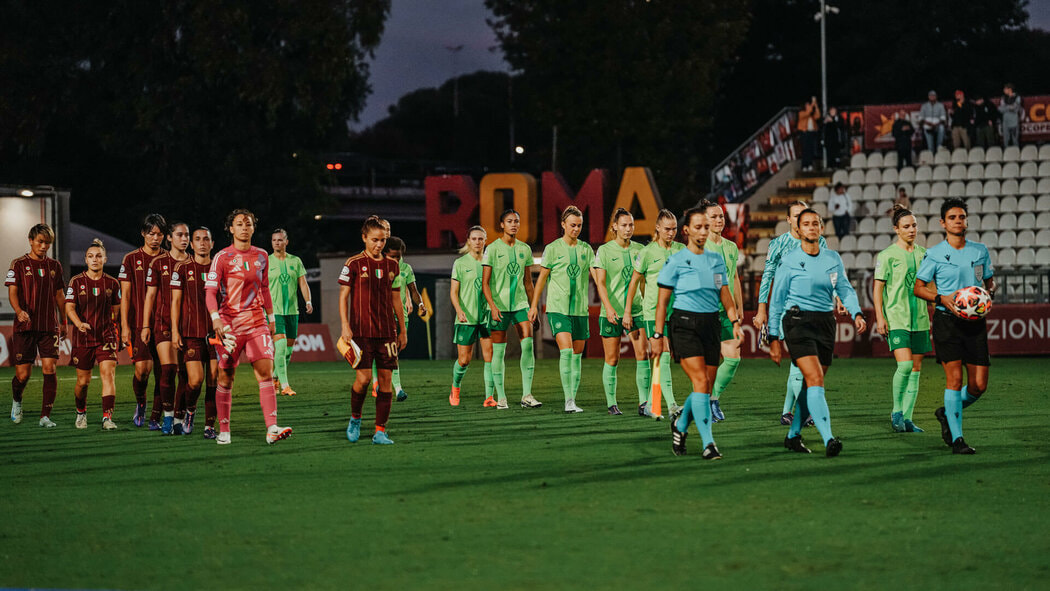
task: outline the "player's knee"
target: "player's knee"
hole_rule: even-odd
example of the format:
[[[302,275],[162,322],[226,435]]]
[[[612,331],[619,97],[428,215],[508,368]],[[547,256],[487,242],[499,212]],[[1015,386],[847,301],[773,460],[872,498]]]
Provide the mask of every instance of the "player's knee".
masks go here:
[[[898,362],[898,368],[903,372],[909,372],[913,371],[914,365],[913,361]]]

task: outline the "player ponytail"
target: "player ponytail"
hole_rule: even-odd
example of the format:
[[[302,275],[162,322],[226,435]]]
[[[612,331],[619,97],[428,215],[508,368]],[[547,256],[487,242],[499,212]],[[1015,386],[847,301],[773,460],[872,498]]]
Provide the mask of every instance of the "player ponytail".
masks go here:
[[[894,227],[899,227],[900,221],[905,217],[913,215],[912,211],[898,203],[899,204],[894,204],[892,212],[892,221]]]
[[[618,208],[613,212],[610,225],[612,226],[616,225],[621,217],[628,216],[633,217],[631,213],[627,209],[620,207],[622,208]]]
[[[371,231],[376,230],[384,232],[390,232],[390,226],[388,222],[376,215],[372,215],[367,218],[362,225],[361,232],[362,236],[367,236]]]
[[[98,248],[102,253],[103,257],[107,256],[106,255],[106,249],[103,242],[100,238],[94,238],[88,248],[89,251],[92,248]]]
[[[691,223],[692,218],[696,215],[704,215],[706,218],[706,212],[708,207],[702,201],[701,204],[688,209],[683,212],[681,225],[684,231]]]
[[[672,220],[677,224],[678,220],[674,213],[666,209],[661,209],[658,214],[655,221],[653,234],[651,240],[657,240],[658,236],[658,232],[657,228],[662,220]]]
[[[483,226],[477,225],[473,225],[468,231],[467,241],[457,250],[460,255],[466,254],[470,251],[469,242],[471,235],[475,232],[480,232],[487,240],[487,232]]]
[[[583,218],[583,214],[581,210],[575,206],[571,206],[566,207],[561,216],[561,222],[564,223],[567,218],[574,215]]]
[[[28,234],[28,238],[31,242],[38,236],[43,235],[49,243],[53,243],[55,239],[55,232],[49,225],[41,223],[42,224],[37,224],[31,227]]]

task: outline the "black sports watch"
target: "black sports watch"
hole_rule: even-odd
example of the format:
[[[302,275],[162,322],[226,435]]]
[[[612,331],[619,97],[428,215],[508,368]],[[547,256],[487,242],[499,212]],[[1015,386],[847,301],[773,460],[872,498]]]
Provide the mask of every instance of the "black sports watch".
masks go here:
[[[664,337],[663,333],[659,332],[654,332],[651,338],[655,339],[659,339]]]
[[[941,296],[942,295],[938,294],[935,296],[934,303],[937,305],[942,305],[941,302]]]

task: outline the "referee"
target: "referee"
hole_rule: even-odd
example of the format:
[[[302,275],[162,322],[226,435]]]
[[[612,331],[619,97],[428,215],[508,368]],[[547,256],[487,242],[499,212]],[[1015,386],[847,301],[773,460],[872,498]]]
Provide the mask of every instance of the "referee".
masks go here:
[[[857,333],[863,333],[866,327],[855,292],[848,280],[840,256],[834,251],[820,247],[819,241],[823,230],[823,222],[819,214],[811,209],[805,209],[799,215],[798,221],[802,247],[784,255],[775,277],[770,302],[769,334],[771,359],[779,365],[782,354],[780,338],[785,340],[793,361],[802,372],[807,394],[798,398],[799,410],[794,416],[784,444],[787,449],[802,453],[810,453],[803,443],[801,435],[803,417],[811,415],[824,442],[827,457],[838,456],[843,443],[832,435],[828,405],[825,398],[824,377],[832,362],[835,339],[836,322],[833,315],[836,294],[853,318]]]
[[[657,282],[659,289],[654,327],[655,332],[651,336],[655,357],[661,354],[668,304],[673,294],[674,304],[669,326],[670,345],[673,353],[692,383],[692,392],[681,410],[671,415],[672,450],[675,455],[686,455],[685,439],[689,425],[695,419],[704,447],[702,459],[713,460],[722,457],[714,442],[712,432],[712,412],[710,396],[718,368],[721,345],[721,321],[719,315],[719,303],[723,305],[732,326],[735,339],[742,337],[739,315],[729,288],[725,261],[719,254],[703,251],[710,231],[710,222],[704,207],[694,207],[683,214],[683,230],[687,246],[669,257],[658,275]]]
[[[917,297],[937,303],[932,325],[937,360],[944,369],[946,381],[943,407],[937,409],[935,415],[941,426],[942,438],[955,454],[971,455],[976,451],[963,440],[962,423],[963,409],[976,401],[987,389],[990,362],[988,351],[986,319],[967,320],[958,316],[953,296],[959,289],[980,285],[993,294],[996,288],[993,268],[987,247],[981,243],[968,241],[965,236],[967,228],[967,208],[963,199],[951,198],[942,203],[940,220],[946,236],[944,241],[928,249],[916,276],[914,292]],[[963,363],[966,367],[967,381],[965,386],[962,380]]]

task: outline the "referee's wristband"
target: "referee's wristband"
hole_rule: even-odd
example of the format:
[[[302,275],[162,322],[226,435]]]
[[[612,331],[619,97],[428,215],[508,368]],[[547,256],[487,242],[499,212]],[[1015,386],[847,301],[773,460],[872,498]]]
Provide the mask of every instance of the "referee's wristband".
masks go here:
[[[220,318],[220,314],[216,311],[214,311],[210,313],[210,317],[213,321],[215,320],[219,320]]]
[[[934,299],[934,303],[938,305],[942,305],[941,300],[941,296],[940,294],[936,294]]]

